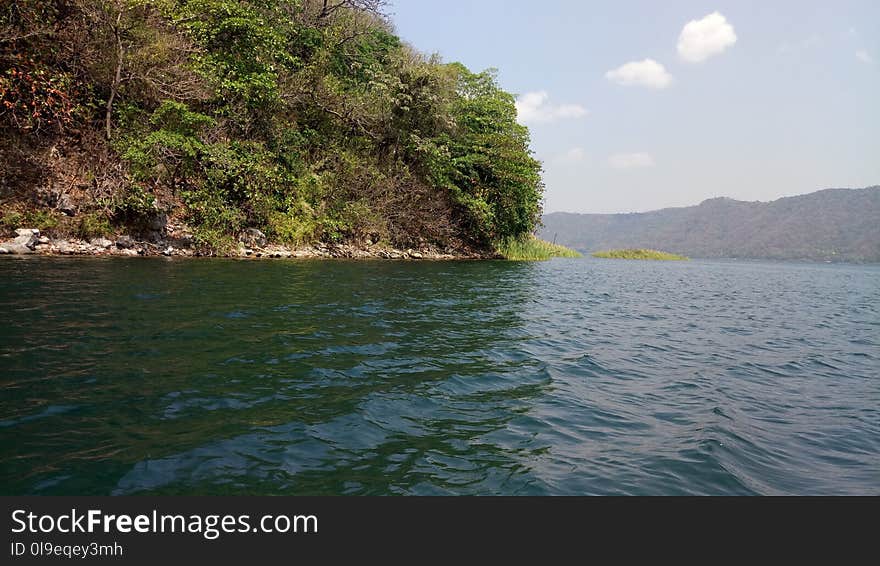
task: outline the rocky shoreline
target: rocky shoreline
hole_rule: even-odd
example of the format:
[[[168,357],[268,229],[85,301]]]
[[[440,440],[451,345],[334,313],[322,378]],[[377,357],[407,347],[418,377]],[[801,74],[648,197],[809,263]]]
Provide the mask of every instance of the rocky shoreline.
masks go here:
[[[294,248],[268,243],[265,236],[257,230],[250,230],[243,235],[238,250],[228,253],[203,252],[196,247],[191,236],[143,240],[127,235],[122,235],[112,239],[101,237],[86,240],[70,238],[49,238],[36,229],[21,228],[16,230],[16,238],[0,243],[0,255],[89,256],[151,257],[216,257],[251,259],[315,259],[319,258],[360,259],[421,260],[489,259],[498,257],[494,254],[470,251],[438,250],[429,246],[401,249],[367,241],[361,245],[345,244],[317,244]]]

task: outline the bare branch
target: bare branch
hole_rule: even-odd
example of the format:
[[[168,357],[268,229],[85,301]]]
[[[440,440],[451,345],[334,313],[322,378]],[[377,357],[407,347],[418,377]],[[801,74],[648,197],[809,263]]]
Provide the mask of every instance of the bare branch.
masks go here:
[[[321,0],[319,5],[311,9],[315,11],[314,21],[320,25],[325,25],[336,13],[346,10],[357,12],[369,13],[381,19],[385,19],[387,15],[386,10],[389,5],[389,0]],[[306,2],[305,7],[306,14],[309,12],[312,2]]]
[[[0,43],[9,43],[24,40],[32,37],[51,34],[54,31],[46,27],[41,29],[36,30],[20,35],[6,35],[13,32],[6,32],[6,34],[0,36]]]

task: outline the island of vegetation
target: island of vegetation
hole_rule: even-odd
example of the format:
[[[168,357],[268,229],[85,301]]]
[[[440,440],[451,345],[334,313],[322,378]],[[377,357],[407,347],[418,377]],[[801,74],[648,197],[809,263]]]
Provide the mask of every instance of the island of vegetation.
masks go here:
[[[528,237],[515,237],[509,238],[501,242],[499,246],[499,252],[506,258],[512,260],[541,260],[555,257],[570,258],[582,257],[582,254],[574,250],[561,245],[545,241],[533,236]]]
[[[649,249],[623,249],[619,250],[615,250],[601,251],[593,253],[593,257],[607,259],[653,260],[676,261],[688,260],[687,257],[666,252]]]
[[[0,231],[14,241],[0,245],[0,253],[102,253],[186,255],[324,255],[354,257],[546,257],[572,253],[537,241],[532,235],[540,220],[543,189],[540,163],[530,154],[528,129],[517,123],[513,96],[499,88],[493,70],[478,72],[419,53],[394,34],[382,0],[21,0],[4,4],[0,15]]]

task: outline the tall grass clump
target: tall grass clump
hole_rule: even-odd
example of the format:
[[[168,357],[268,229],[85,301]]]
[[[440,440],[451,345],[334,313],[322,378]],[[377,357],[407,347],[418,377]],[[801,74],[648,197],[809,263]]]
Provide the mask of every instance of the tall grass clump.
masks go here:
[[[561,245],[551,243],[532,236],[517,238],[508,238],[501,241],[496,247],[498,251],[505,259],[518,261],[529,260],[546,260],[555,257],[573,258],[582,257],[580,253],[574,250]]]

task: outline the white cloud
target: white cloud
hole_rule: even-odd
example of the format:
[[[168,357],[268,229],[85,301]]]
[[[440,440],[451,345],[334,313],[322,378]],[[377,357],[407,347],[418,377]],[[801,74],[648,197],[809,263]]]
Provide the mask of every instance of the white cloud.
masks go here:
[[[695,63],[701,62],[713,56],[721,53],[736,43],[737,39],[733,26],[729,24],[724,16],[716,11],[699,20],[692,20],[684,26],[678,40],[677,49],[680,56],[685,61]]]
[[[641,61],[630,62],[606,73],[605,76],[610,81],[626,86],[643,86],[658,89],[662,89],[671,85],[673,80],[672,75],[667,71],[663,65],[651,59],[645,59]]]
[[[581,147],[575,147],[558,156],[553,160],[558,163],[567,163],[565,164],[580,163],[586,161],[588,156],[585,149]]]
[[[869,64],[873,64],[873,59],[867,51],[863,49],[858,49],[855,54],[858,59],[864,63]]]
[[[617,154],[611,155],[608,160],[610,167],[617,169],[627,169],[651,167],[656,165],[654,158],[651,154],[639,152],[641,153]]]
[[[554,105],[548,104],[549,95],[546,91],[528,92],[518,97],[515,104],[519,122],[523,124],[534,123],[547,123],[562,119],[573,119],[585,117],[589,112],[583,107],[576,104]]]

